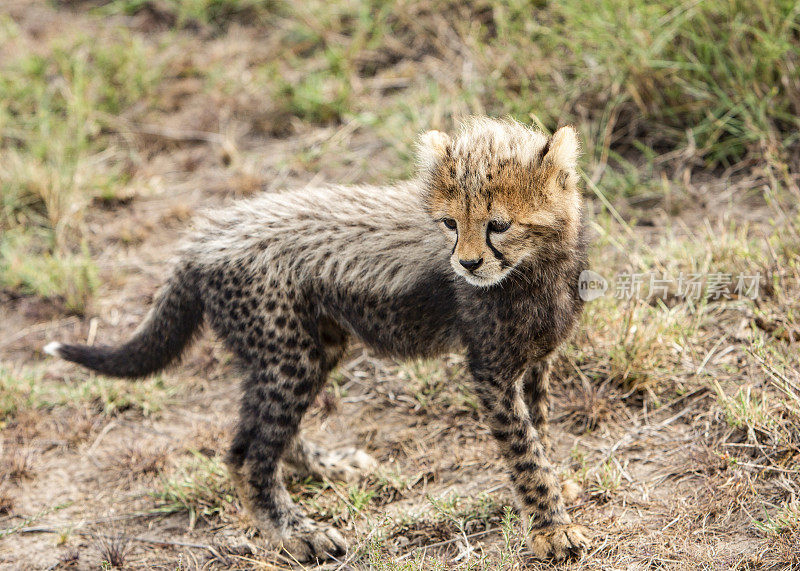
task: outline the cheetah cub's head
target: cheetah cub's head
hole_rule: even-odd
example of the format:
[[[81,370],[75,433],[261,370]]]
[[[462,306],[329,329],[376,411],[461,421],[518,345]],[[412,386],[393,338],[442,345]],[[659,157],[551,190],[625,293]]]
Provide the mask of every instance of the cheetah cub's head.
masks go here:
[[[580,147],[573,127],[562,127],[551,137],[512,121],[473,119],[465,124],[454,139],[439,131],[429,131],[420,137],[418,148],[426,209],[452,243],[451,266],[472,285],[487,287],[497,284],[523,263],[541,261],[559,255],[577,244],[581,213],[581,197],[577,184],[576,163]]]

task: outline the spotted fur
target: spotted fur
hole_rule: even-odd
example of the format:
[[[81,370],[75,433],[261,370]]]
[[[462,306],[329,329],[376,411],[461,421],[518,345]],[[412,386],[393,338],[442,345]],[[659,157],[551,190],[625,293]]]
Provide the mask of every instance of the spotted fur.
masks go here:
[[[550,138],[514,122],[480,119],[467,122],[455,139],[438,132],[426,133],[419,140],[420,175],[414,180],[388,187],[325,187],[264,195],[209,215],[201,222],[147,319],[128,343],[116,348],[50,344],[48,351],[107,374],[136,378],[162,368],[178,357],[204,319],[249,371],[243,383],[239,425],[227,457],[231,476],[262,533],[303,561],[341,554],[346,546],[339,532],[312,521],[293,504],[281,479],[282,462],[308,474],[349,477],[374,465],[370,458],[356,451],[328,454],[304,441],[297,432],[301,418],[342,356],[349,339],[355,337],[380,354],[406,358],[465,349],[475,391],[508,465],[522,513],[531,523],[531,547],[537,555],[559,559],[584,550],[587,542],[580,527],[572,524],[564,506],[560,484],[545,451],[549,359],[570,332],[582,307],[577,292],[578,275],[585,266],[580,197],[575,169],[578,147],[575,131],[566,126]]]

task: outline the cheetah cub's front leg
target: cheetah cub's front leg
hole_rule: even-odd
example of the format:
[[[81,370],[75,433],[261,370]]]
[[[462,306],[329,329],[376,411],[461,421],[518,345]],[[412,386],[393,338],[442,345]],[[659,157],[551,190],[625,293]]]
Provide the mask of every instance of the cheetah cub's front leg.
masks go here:
[[[542,360],[531,365],[525,373],[523,383],[524,397],[529,410],[531,421],[539,436],[540,441],[547,452],[552,452],[552,446],[549,433],[548,416],[549,411],[550,365],[549,360]]]
[[[531,365],[526,372],[523,381],[523,389],[525,401],[527,405],[532,423],[546,452],[552,454],[553,448],[549,433],[548,421],[550,376],[551,365],[549,360],[542,360]],[[566,479],[561,486],[562,499],[566,504],[570,504],[576,500],[583,491],[580,485],[572,479]]]
[[[566,511],[562,490],[556,473],[548,459],[523,397],[523,382],[520,374],[510,375],[499,367],[473,360],[471,367],[478,395],[488,416],[492,431],[510,468],[511,478],[519,503],[524,523],[532,530],[527,542],[535,556],[542,559],[553,559],[558,561],[584,554],[589,544],[586,528],[572,523]]]

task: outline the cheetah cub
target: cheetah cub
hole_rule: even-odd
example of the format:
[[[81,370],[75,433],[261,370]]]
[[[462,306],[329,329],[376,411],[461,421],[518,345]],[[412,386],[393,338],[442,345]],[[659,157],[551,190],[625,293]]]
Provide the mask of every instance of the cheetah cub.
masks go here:
[[[205,320],[245,367],[239,422],[227,459],[230,474],[243,501],[266,540],[302,561],[341,556],[347,547],[339,531],[310,519],[292,502],[282,480],[282,462],[314,476],[350,478],[375,466],[373,458],[356,449],[327,453],[304,440],[297,431],[302,417],[343,355],[348,340],[354,336],[377,353],[398,358],[428,357],[459,349],[466,352],[474,390],[508,466],[521,511],[531,530],[529,545],[537,557],[558,559],[583,553],[588,544],[583,528],[570,522],[556,473],[546,455],[549,359],[570,332],[583,306],[577,292],[578,277],[586,264],[576,163],[579,147],[575,130],[564,126],[550,138],[511,120],[471,119],[454,139],[436,130],[421,135],[418,145],[420,172],[416,179],[387,187],[323,187],[260,196],[207,216],[184,251],[147,317],[129,341],[118,347],[48,344],[45,351],[110,376],[141,377],[160,370],[178,358]]]

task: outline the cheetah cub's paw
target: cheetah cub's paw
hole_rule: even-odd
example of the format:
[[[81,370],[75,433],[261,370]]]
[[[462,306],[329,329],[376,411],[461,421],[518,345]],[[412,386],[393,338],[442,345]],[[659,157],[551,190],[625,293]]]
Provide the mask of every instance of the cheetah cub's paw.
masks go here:
[[[353,482],[364,476],[371,474],[377,469],[378,463],[376,459],[361,449],[351,447],[345,449],[330,451],[319,458],[320,475],[335,481]]]
[[[583,491],[583,489],[575,480],[567,479],[562,482],[561,487],[561,493],[564,503],[567,505],[573,504]]]
[[[290,557],[302,563],[322,561],[343,556],[347,550],[346,542],[340,533],[335,528],[311,522],[307,522],[302,528],[293,530],[290,536],[283,539],[277,547],[281,551],[285,551]]]
[[[529,545],[535,557],[542,559],[549,559],[560,561],[570,558],[577,558],[583,556],[591,542],[587,537],[589,531],[586,527],[574,524],[556,525],[532,531],[529,541]]]
[[[253,523],[263,541],[262,546],[268,549],[277,551],[291,560],[303,563],[315,563],[339,557],[345,554],[347,550],[347,542],[335,528],[316,522],[310,518],[296,514],[283,514],[283,524],[279,524],[265,517],[254,517]]]

